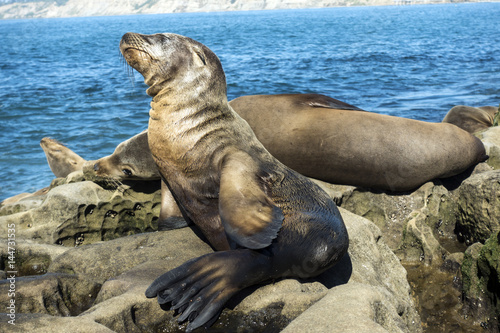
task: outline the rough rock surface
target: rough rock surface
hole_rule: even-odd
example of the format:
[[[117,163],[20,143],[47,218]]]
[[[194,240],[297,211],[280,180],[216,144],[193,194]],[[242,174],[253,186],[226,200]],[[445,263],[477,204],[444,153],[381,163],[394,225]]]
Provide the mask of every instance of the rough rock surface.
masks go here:
[[[238,332],[239,325],[253,331],[265,330],[278,332],[285,327],[287,332],[329,332],[368,331],[419,332],[421,328],[417,307],[427,326],[438,329],[462,328],[465,324],[474,329],[498,330],[498,255],[500,173],[493,164],[482,163],[468,173],[449,179],[430,182],[409,193],[394,193],[320,183],[340,207],[350,234],[349,254],[333,269],[310,281],[284,280],[247,290],[231,301],[213,328]],[[83,181],[82,175],[76,174],[53,182],[48,193],[14,200],[0,207],[0,229],[5,236],[9,224],[16,224],[16,264],[18,271],[16,296],[24,301],[17,309],[17,329],[29,330],[36,326],[47,332],[56,327],[88,327],[89,331],[118,331],[165,330],[175,332],[178,326],[172,313],[161,310],[155,301],[143,298],[144,290],[155,277],[191,258],[212,250],[189,229],[161,232],[149,232],[156,230],[160,196],[159,185],[136,183],[122,185],[116,190],[107,190],[94,183]],[[489,149],[490,160],[497,156],[493,145],[500,132],[490,129],[483,133],[483,141],[492,142]],[[2,239],[0,277],[7,278],[8,251],[3,249],[8,242]],[[8,278],[0,284],[2,302],[7,301]],[[413,303],[410,297],[406,274],[399,261],[405,263],[413,290]],[[463,279],[463,302],[458,302],[458,295],[461,291]],[[435,322],[448,322],[445,327]]]
[[[500,169],[500,126],[494,126],[486,130],[476,134],[476,135],[483,143],[485,147],[486,152],[489,156],[487,163],[495,169]],[[497,114],[497,118],[499,117]]]
[[[341,207],[372,221],[381,229],[386,243],[396,254],[410,273],[409,280],[414,292],[414,298],[423,321],[429,329],[438,331],[453,329],[458,326],[466,332],[468,327],[473,330],[492,324],[484,318],[478,322],[477,308],[494,308],[498,302],[492,295],[479,297],[475,294],[461,302],[456,302],[462,288],[460,268],[467,246],[475,242],[484,242],[500,229],[500,170],[493,170],[487,163],[481,163],[468,173],[448,179],[438,180],[424,184],[419,188],[409,193],[396,193],[335,185],[318,182]],[[470,274],[490,274],[495,281],[495,269]],[[468,299],[473,299],[474,307]]]
[[[181,331],[173,312],[162,310],[156,301],[144,297],[145,288],[158,276],[190,259],[212,251],[208,245],[189,228],[168,231],[139,233],[155,229],[153,218],[147,219],[159,201],[159,192],[150,190],[147,194],[128,187],[121,191],[104,190],[92,182],[67,183],[63,181],[33,205],[24,205],[15,213],[7,215],[8,207],[1,208],[0,229],[15,222],[18,253],[15,265],[25,273],[16,277],[16,330],[46,332],[72,330],[99,332],[135,332],[161,330],[172,332]],[[405,271],[398,259],[385,243],[381,230],[368,220],[341,209],[350,237],[349,253],[338,265],[314,279],[303,281],[287,279],[245,290],[232,299],[211,330],[278,332],[290,324],[289,332],[305,331],[311,327],[311,322],[301,316],[335,312],[335,316],[327,315],[317,326],[318,331],[343,332],[348,318],[354,319],[349,325],[361,331],[375,327],[392,332],[421,332],[420,319],[412,301]],[[126,222],[142,226],[135,228],[117,227],[122,221],[114,224],[113,237],[109,236],[106,212],[113,209]],[[5,278],[0,284],[0,303],[9,302],[8,291],[11,282]],[[128,213],[138,203],[150,214],[132,216]],[[8,251],[2,251],[3,269],[8,257]],[[11,325],[2,321],[0,330],[11,329]],[[314,304],[321,301],[326,303],[315,310]],[[342,318],[345,324],[338,326],[338,318]],[[116,208],[119,201],[126,208]]]
[[[461,271],[463,278],[463,292],[462,296],[465,303],[465,310],[467,314],[472,316],[481,326],[486,332],[498,332],[500,329],[500,323],[499,319],[500,315],[500,231],[491,235],[490,237],[484,244],[476,243],[469,247],[465,253],[464,261],[461,267]]]
[[[459,189],[458,212],[457,229],[469,243],[478,242],[484,242],[494,233],[500,230],[500,170],[486,172],[475,175],[465,180]]]
[[[0,234],[6,234],[8,224],[16,223],[16,238],[30,239],[49,244],[61,244],[67,246],[72,246],[92,243],[98,241],[112,239],[125,235],[156,230],[160,206],[160,186],[158,182],[135,182],[128,185],[121,185],[118,189],[110,190],[88,181],[72,182],[67,182],[60,180],[61,184],[51,189],[46,195],[26,198],[10,205],[6,205],[0,208]]]

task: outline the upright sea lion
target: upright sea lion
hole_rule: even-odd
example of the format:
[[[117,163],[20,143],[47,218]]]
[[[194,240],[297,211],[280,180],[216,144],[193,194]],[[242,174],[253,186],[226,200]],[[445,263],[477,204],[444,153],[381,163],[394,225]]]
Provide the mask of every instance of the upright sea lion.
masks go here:
[[[144,76],[148,94],[152,97],[148,134],[149,147],[165,183],[171,191],[185,218],[195,223],[217,251],[189,261],[155,280],[146,292],[146,297],[157,297],[161,304],[170,302],[180,313],[179,321],[189,321],[187,332],[200,327],[218,315],[229,298],[243,288],[266,281],[283,277],[313,277],[331,267],[346,253],[348,246],[347,232],[337,208],[329,196],[310,180],[285,166],[273,157],[256,138],[248,124],[232,110],[227,101],[225,76],[219,58],[205,46],[189,38],[173,34],[143,35],[128,32],[121,38],[120,49],[128,64]]]
[[[449,111],[441,122],[450,123],[455,125],[470,133],[475,133],[486,129],[493,126],[495,116],[498,112],[498,107],[491,106],[475,107],[460,105],[458,105],[449,110]]]
[[[46,137],[40,141],[40,144],[45,153],[49,166],[56,177],[65,177],[72,172],[82,169],[85,160],[77,154],[58,141],[57,140]]]

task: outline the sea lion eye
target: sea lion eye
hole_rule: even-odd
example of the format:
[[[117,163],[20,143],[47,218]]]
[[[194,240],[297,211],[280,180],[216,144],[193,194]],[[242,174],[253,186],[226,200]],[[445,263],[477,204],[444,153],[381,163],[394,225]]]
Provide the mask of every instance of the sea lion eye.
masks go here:
[[[126,169],[122,169],[122,172],[127,176],[132,176],[132,172],[131,170],[124,168]]]

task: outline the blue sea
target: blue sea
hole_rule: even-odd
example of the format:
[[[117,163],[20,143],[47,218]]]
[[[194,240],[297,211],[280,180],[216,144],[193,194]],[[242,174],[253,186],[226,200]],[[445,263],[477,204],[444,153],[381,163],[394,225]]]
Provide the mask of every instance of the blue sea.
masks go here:
[[[139,74],[131,72],[119,54],[119,42],[122,35],[129,31],[147,34],[169,32],[185,35],[204,43],[218,55],[226,73],[229,99],[252,94],[305,93],[322,93],[370,111],[439,123],[452,106],[462,104],[474,106],[499,105],[500,99],[500,3],[475,3],[411,6],[363,7],[267,11],[163,14],[155,15],[46,19],[0,20],[0,200],[22,192],[33,192],[49,185],[54,177],[39,144],[40,139],[47,136],[57,139],[86,159],[96,159],[112,153],[116,145],[147,127],[150,98],[145,93],[146,88]]]

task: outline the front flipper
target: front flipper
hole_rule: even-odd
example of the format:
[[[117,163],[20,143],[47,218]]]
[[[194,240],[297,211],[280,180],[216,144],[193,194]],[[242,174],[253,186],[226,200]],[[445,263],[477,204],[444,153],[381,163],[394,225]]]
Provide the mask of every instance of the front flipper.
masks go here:
[[[270,191],[269,184],[261,177],[263,173],[256,162],[247,153],[239,152],[229,156],[224,162],[221,174],[219,200],[219,212],[224,229],[229,238],[241,246],[252,249],[257,249],[269,246],[280,230],[284,217],[280,208],[276,206],[269,196]]]
[[[146,291],[146,297],[150,298],[157,297],[160,305],[171,303],[171,310],[177,310],[180,315],[177,319],[179,323],[189,321],[186,332],[191,331],[206,324],[208,326],[216,320],[227,301],[240,290],[244,288],[269,278],[272,260],[268,256],[248,249],[239,249],[241,250],[223,251],[208,254],[191,260],[157,278]]]

